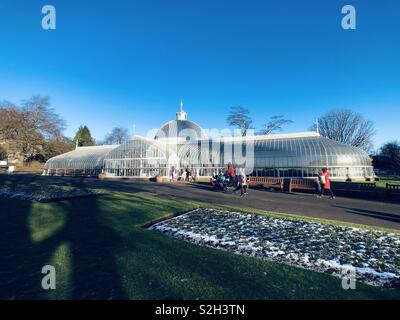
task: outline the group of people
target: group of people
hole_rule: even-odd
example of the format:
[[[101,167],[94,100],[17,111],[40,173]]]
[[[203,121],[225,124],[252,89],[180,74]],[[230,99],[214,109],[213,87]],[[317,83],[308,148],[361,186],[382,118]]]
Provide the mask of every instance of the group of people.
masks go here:
[[[233,164],[229,163],[227,169],[224,173],[214,173],[211,180],[211,184],[215,187],[222,189],[225,191],[230,188],[236,194],[240,189],[240,195],[245,197],[248,193],[248,188],[247,177],[244,168],[240,167],[235,169]],[[316,195],[320,198],[325,194],[325,191],[327,191],[331,199],[334,199],[335,197],[331,188],[331,183],[328,169],[325,166],[318,174],[315,180]],[[169,173],[170,182],[175,182],[178,180],[191,182],[195,182],[196,178],[196,169],[187,167],[185,169],[181,169],[178,177],[178,172],[175,167],[171,167],[170,174]]]
[[[170,182],[176,182],[177,180],[191,182],[195,182],[196,178],[196,170],[193,168],[186,167],[185,169],[180,169],[178,174],[178,170],[173,166],[172,165],[169,175]]]
[[[247,177],[244,169],[240,167],[235,169],[233,165],[229,162],[227,169],[224,173],[219,173],[221,174],[214,173],[211,180],[211,184],[218,189],[226,191],[230,188],[235,195],[240,189],[240,194],[242,197],[248,195]]]
[[[328,170],[325,166],[318,174],[317,178],[315,180],[316,191],[317,197],[321,198],[324,194],[326,189],[331,199],[335,199],[335,197],[331,188],[330,176]]]

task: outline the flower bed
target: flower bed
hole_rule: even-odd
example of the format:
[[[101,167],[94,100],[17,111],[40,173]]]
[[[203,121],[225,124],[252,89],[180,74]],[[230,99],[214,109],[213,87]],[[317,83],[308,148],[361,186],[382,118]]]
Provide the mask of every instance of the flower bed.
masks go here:
[[[149,229],[158,231],[171,236],[199,244],[240,254],[259,257],[296,266],[340,276],[349,270],[355,270],[356,279],[377,286],[383,286],[400,289],[400,235],[371,230],[339,226],[328,224],[281,218],[274,218],[260,215],[207,209],[197,209],[174,218],[152,225]]]
[[[0,198],[5,198],[27,200],[31,201],[46,202],[63,200],[81,197],[93,196],[101,193],[97,191],[89,189],[82,189],[74,187],[66,186],[49,185],[45,186],[37,186],[25,185],[12,186],[4,185],[0,187]]]

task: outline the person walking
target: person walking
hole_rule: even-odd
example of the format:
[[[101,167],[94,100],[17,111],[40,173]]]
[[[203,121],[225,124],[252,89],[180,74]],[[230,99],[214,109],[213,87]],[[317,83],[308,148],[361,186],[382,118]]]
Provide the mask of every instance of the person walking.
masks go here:
[[[190,180],[190,172],[189,167],[186,167],[185,172],[186,170],[186,174],[185,181],[189,182]]]
[[[247,194],[246,189],[245,191],[246,181],[246,177],[243,168],[238,168],[237,171],[238,175],[237,173],[238,184],[235,190],[234,191],[236,194],[239,189],[241,190],[241,196],[243,196]]]
[[[170,171],[170,182],[176,182],[176,178],[177,174],[176,170],[174,166],[173,165]]]
[[[228,165],[228,169],[227,171],[229,172],[227,172],[229,176],[230,182],[231,185],[236,187],[235,178],[235,170],[232,164],[230,162]]]
[[[248,193],[248,182],[246,174],[244,168],[243,171],[243,177],[242,175],[243,181],[243,187],[244,195],[247,195]]]
[[[314,181],[315,185],[315,195],[318,197],[320,197],[322,185],[321,187],[322,176],[322,173],[321,171],[317,173],[317,176]]]
[[[322,170],[321,181],[321,186],[320,197],[324,196],[325,190],[328,190],[329,194],[331,199],[335,199],[335,197],[332,190],[331,189],[331,184],[329,172],[327,168],[325,166]]]
[[[196,171],[192,166],[191,173],[191,182],[195,182],[196,178]]]
[[[241,167],[237,167],[235,170],[235,182],[234,186],[237,187],[239,187],[240,183],[240,181],[242,174],[242,169]]]

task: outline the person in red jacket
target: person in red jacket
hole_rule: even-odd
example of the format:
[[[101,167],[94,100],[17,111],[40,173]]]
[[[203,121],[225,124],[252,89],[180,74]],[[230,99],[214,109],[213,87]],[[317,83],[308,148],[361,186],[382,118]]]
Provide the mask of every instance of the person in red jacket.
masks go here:
[[[230,162],[228,165],[228,172],[230,180],[230,184],[235,186],[236,185],[235,176],[235,171],[234,167]]]
[[[321,185],[320,198],[325,192],[327,189],[331,198],[331,199],[335,199],[335,197],[331,188],[330,178],[328,169],[326,167],[322,169],[322,177],[323,177]]]

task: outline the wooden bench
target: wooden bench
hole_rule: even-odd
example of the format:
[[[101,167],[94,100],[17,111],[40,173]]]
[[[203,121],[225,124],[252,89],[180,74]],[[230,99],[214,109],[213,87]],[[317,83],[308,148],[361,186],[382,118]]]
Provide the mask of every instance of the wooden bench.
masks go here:
[[[333,181],[332,183],[331,181],[332,190],[335,191],[335,190],[339,191],[360,192],[374,192],[377,190],[376,187],[376,183],[364,183],[344,182],[337,182]]]
[[[388,196],[393,195],[400,195],[400,184],[392,184],[386,183],[386,193]]]
[[[267,188],[271,188],[278,189],[283,192],[284,184],[284,180],[283,178],[279,178],[259,177],[249,177],[248,182],[248,186],[262,186]]]
[[[289,192],[292,192],[293,189],[308,190],[316,190],[316,186],[314,180],[312,179],[305,179],[295,178],[291,178],[289,184]]]

